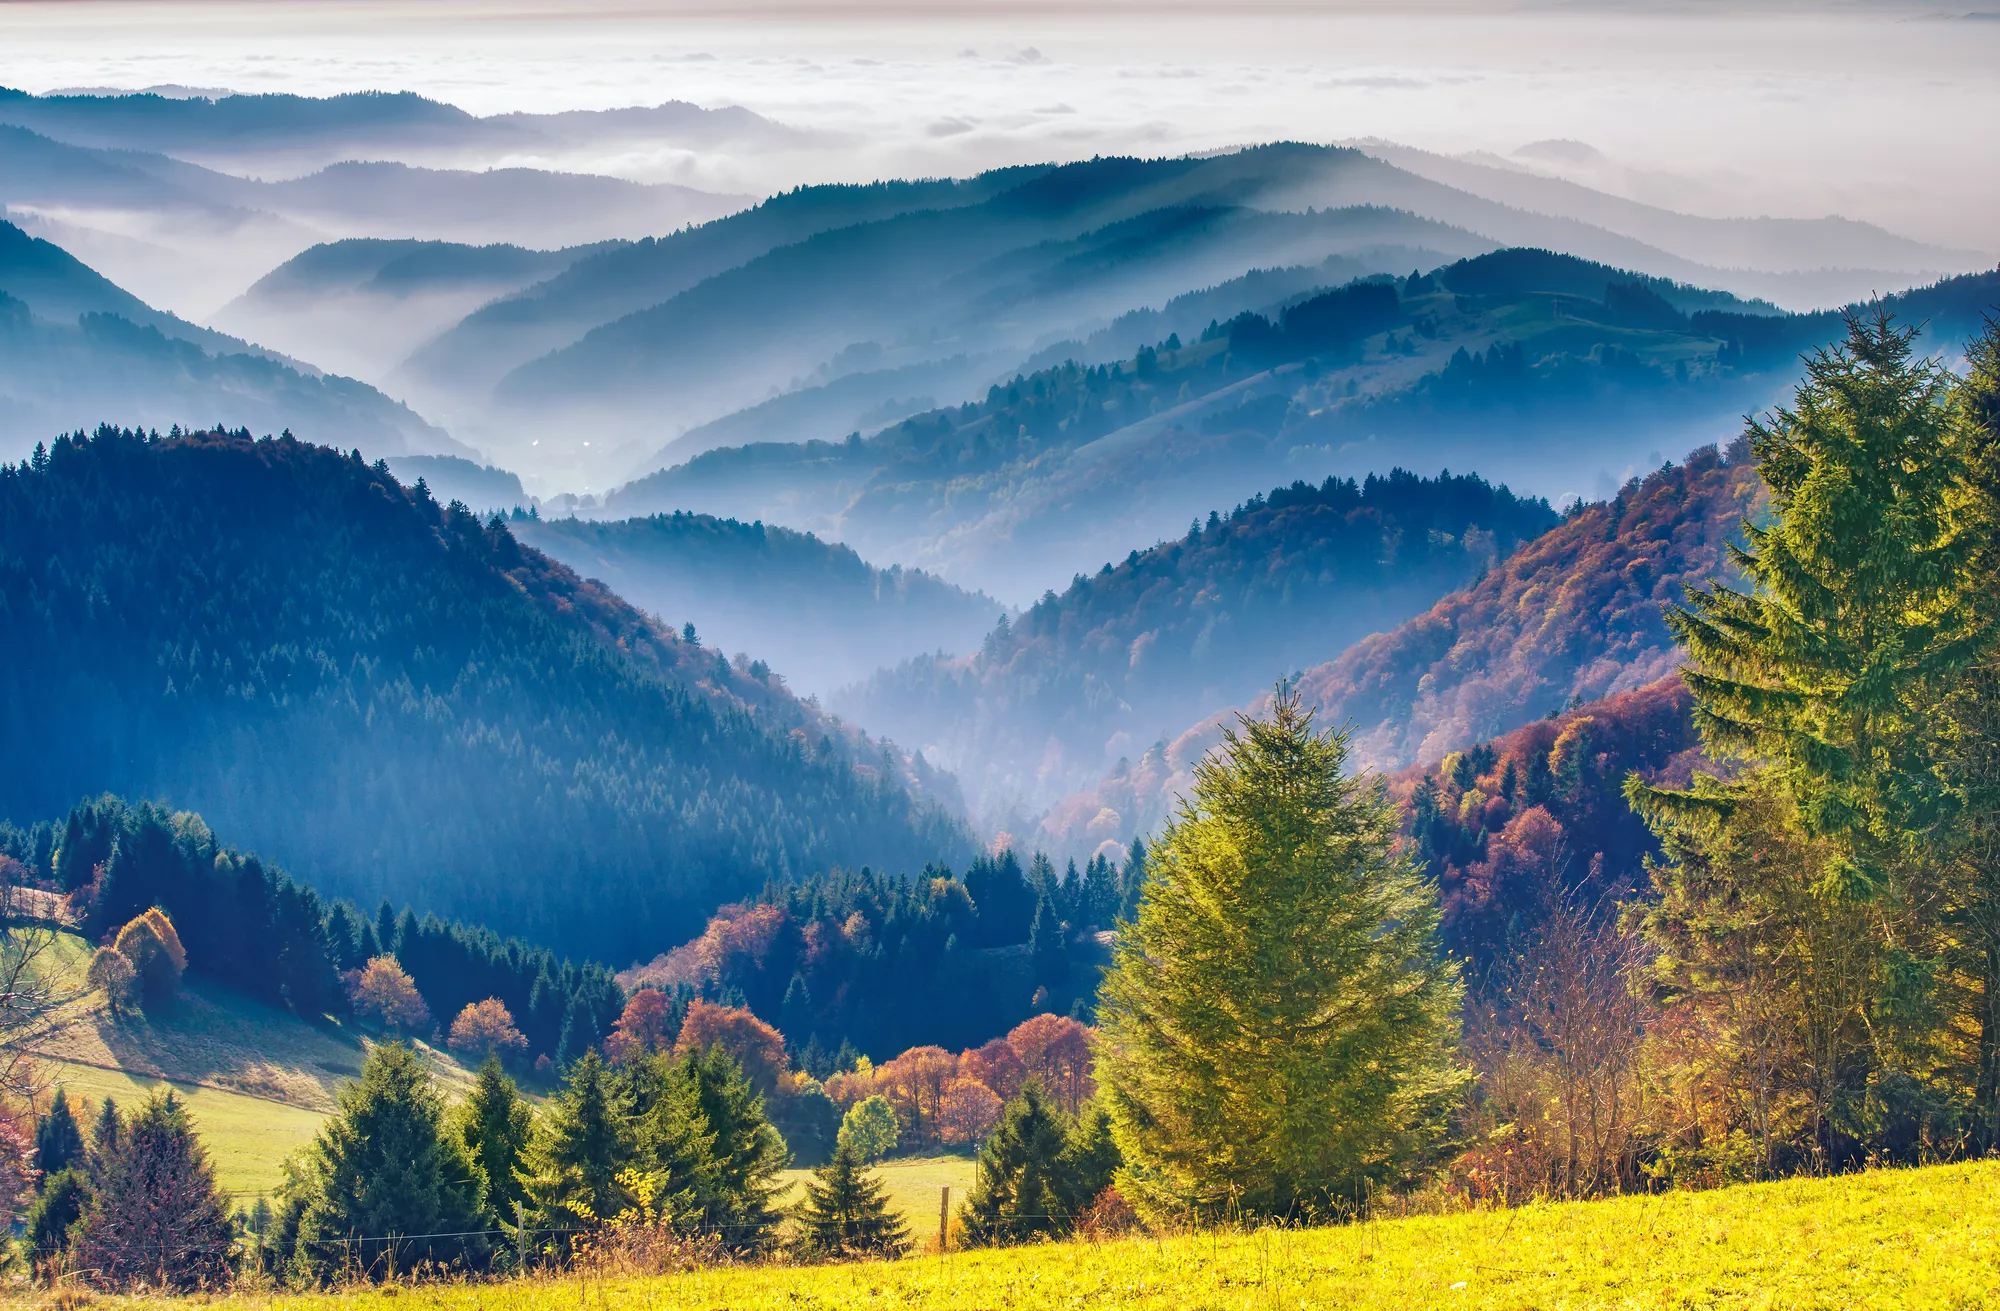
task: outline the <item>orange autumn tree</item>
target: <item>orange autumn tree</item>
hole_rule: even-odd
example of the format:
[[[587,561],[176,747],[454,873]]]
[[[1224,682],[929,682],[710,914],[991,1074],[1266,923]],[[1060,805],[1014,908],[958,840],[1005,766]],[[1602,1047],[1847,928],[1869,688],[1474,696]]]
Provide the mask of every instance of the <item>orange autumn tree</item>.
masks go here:
[[[739,1062],[753,1087],[767,1097],[774,1095],[787,1081],[788,1067],[783,1036],[744,1007],[723,1007],[700,999],[691,1002],[674,1049],[678,1053],[699,1055],[718,1045]]]
[[[356,1015],[364,1019],[375,1019],[390,1029],[405,1032],[420,1032],[430,1027],[431,1016],[413,981],[393,956],[384,954],[371,959],[362,968],[343,975],[351,1005]]]
[[[604,1046],[606,1058],[616,1065],[639,1061],[656,1054],[672,1050],[677,1034],[672,1003],[660,989],[645,987],[632,993],[611,1033],[606,1038]]]
[[[448,1046],[454,1052],[471,1060],[482,1061],[490,1056],[497,1056],[503,1061],[526,1051],[527,1039],[516,1027],[510,1010],[498,998],[488,998],[464,1007],[452,1023],[448,1037]]]
[[[1072,1116],[1095,1093],[1096,1085],[1092,1073],[1094,1031],[1076,1020],[1051,1014],[1041,1014],[1021,1023],[1008,1034],[1007,1043],[1017,1053],[1027,1073],[1039,1080],[1051,1099]]]
[[[910,1049],[878,1068],[876,1079],[878,1091],[889,1100],[905,1130],[904,1141],[911,1143],[932,1143],[938,1141],[937,1121],[946,1088],[957,1076],[957,1060],[950,1052],[938,1046],[923,1046]]]
[[[1020,1056],[1005,1038],[994,1038],[979,1047],[962,1053],[958,1062],[962,1077],[978,1080],[1004,1102],[1013,1098],[1020,1090],[1027,1076],[1027,1070]]]
[[[999,1120],[1003,1107],[1002,1099],[983,1083],[968,1077],[951,1080],[943,1090],[936,1121],[939,1140],[948,1146],[969,1146],[983,1141]]]

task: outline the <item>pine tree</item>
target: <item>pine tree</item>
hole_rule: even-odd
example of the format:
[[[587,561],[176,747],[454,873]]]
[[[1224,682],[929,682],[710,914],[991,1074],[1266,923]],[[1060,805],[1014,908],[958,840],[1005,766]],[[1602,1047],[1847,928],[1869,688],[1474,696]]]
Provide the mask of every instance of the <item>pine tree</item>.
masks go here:
[[[622,1109],[616,1102],[607,1070],[595,1052],[588,1052],[568,1069],[564,1085],[540,1115],[522,1169],[522,1184],[534,1228],[553,1231],[550,1245],[565,1251],[572,1235],[611,1219],[631,1205],[632,1197],[618,1177],[631,1163],[631,1133]]]
[[[487,1221],[507,1225],[514,1223],[517,1203],[525,1201],[517,1175],[533,1130],[533,1110],[501,1067],[497,1056],[489,1056],[480,1068],[472,1093],[449,1116],[451,1132],[480,1170]]]
[[[777,1175],[787,1166],[789,1155],[783,1141],[766,1117],[763,1097],[755,1091],[737,1061],[718,1045],[698,1057],[689,1053],[687,1069],[694,1082],[703,1119],[715,1138],[716,1183],[707,1218],[723,1235],[728,1246],[739,1251],[755,1251],[767,1246],[781,1217],[773,1205],[780,1188]]]
[[[634,1141],[634,1165],[645,1175],[654,1211],[672,1227],[693,1231],[705,1223],[711,1213],[722,1210],[723,1164],[717,1153],[718,1135],[710,1126],[702,1108],[696,1057],[658,1054],[636,1067],[630,1077],[636,1114]]]
[[[1986,1152],[2000,1146],[2000,323],[1993,323],[1967,347],[1967,374],[1957,393],[1956,419],[1967,472],[1958,508],[1974,544],[1965,578],[1965,595],[1974,608],[1984,657],[1969,665],[1944,703],[1944,773],[1955,819],[1950,826],[1953,918],[1959,931],[1955,965],[1979,983],[1977,1067],[1973,1080],[1973,1145]]]
[[[94,1122],[88,1161],[90,1171],[94,1179],[100,1175],[103,1167],[116,1152],[120,1142],[122,1121],[114,1100],[107,1095],[100,1107],[98,1116]]]
[[[1069,958],[1067,938],[1049,896],[1044,894],[1038,901],[1030,930],[1029,953],[1036,982],[1052,988],[1066,980],[1069,970]]]
[[[784,1034],[789,1047],[796,1051],[801,1051],[812,1043],[813,1017],[810,991],[803,977],[796,971],[792,976],[781,1003],[779,1027]]]
[[[1435,941],[1440,916],[1434,889],[1396,845],[1398,815],[1381,782],[1346,777],[1347,737],[1315,730],[1295,688],[1280,684],[1269,720],[1243,720],[1197,768],[1193,793],[1151,852],[1139,916],[1121,934],[1100,992],[1096,1072],[1125,1162],[1119,1188],[1143,1213],[1177,1222],[1193,1212],[1279,1215],[1334,1211],[1368,1184],[1399,1180],[1441,1142],[1449,1109],[1467,1080],[1452,1058],[1462,989]]]
[[[280,1228],[288,1238],[282,1255],[296,1276],[317,1281],[354,1271],[372,1279],[391,1276],[424,1261],[445,1265],[478,1266],[489,1251],[479,1167],[460,1140],[447,1131],[443,1102],[420,1058],[406,1044],[390,1043],[372,1049],[357,1080],[341,1091],[338,1112],[322,1129],[286,1182],[280,1201]]]
[[[803,1255],[823,1257],[851,1257],[874,1256],[893,1259],[908,1249],[909,1239],[906,1224],[890,1205],[885,1185],[865,1172],[859,1155],[850,1145],[838,1147],[832,1160],[804,1184],[805,1197],[797,1213],[800,1230],[798,1244]]]
[[[1808,832],[1840,843],[1844,856],[1829,867],[1830,893],[1866,899],[1881,891],[1900,856],[1936,821],[1942,799],[1929,749],[1938,684],[1977,653],[1977,637],[1959,582],[1973,543],[1950,508],[1963,474],[1963,448],[1952,439],[1951,375],[1935,362],[1913,357],[1916,329],[1897,327],[1887,314],[1849,318],[1844,344],[1812,355],[1792,407],[1748,426],[1748,443],[1770,492],[1775,524],[1745,523],[1746,545],[1731,554],[1750,586],[1745,592],[1720,584],[1691,592],[1689,604],[1670,613],[1670,625],[1692,658],[1682,677],[1694,694],[1696,722],[1708,751],[1775,767],[1787,785]],[[1667,794],[1653,794],[1653,805],[1674,804]]]
[[[979,1154],[975,1182],[963,1212],[967,1240],[976,1245],[998,1245],[1064,1233],[1062,1158],[1069,1143],[1061,1112],[1048,1100],[1038,1081],[1031,1078],[1002,1111],[1001,1117]]]
[[[75,1164],[81,1164],[85,1155],[83,1136],[68,1103],[65,1089],[57,1088],[48,1110],[37,1125],[34,1167],[45,1176],[53,1175]]]
[[[235,1234],[205,1154],[180,1100],[169,1090],[150,1097],[116,1133],[82,1217],[70,1234],[75,1265],[95,1282],[118,1289],[138,1286],[181,1292],[220,1287],[228,1277]]]
[[[74,1227],[88,1206],[92,1193],[88,1177],[81,1169],[73,1166],[43,1177],[40,1191],[25,1217],[26,1234],[32,1262],[40,1265],[67,1251]]]
[[[1121,902],[1117,919],[1122,926],[1136,920],[1146,880],[1147,868],[1147,848],[1142,839],[1135,837],[1129,850],[1127,859],[1120,874],[1121,888]]]

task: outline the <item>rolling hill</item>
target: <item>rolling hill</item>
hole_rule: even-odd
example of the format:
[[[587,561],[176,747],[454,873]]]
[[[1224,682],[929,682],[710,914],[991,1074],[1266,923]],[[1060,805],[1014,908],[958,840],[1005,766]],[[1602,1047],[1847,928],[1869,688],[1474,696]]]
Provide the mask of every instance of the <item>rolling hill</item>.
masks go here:
[[[1628,485],[1609,501],[1576,506],[1558,526],[1520,548],[1480,578],[1397,626],[1358,641],[1330,661],[1304,669],[1298,686],[1323,723],[1352,725],[1356,765],[1391,771],[1423,764],[1576,706],[1644,687],[1677,670],[1682,657],[1664,623],[1664,607],[1681,599],[1683,585],[1727,573],[1726,549],[1745,515],[1757,513],[1763,486],[1741,443],[1725,454],[1710,446]],[[1081,851],[1155,830],[1191,782],[1193,765],[1217,740],[1234,711],[1209,716],[1058,804],[1043,821],[1038,839],[1056,851]],[[1269,694],[1245,708],[1256,714]]]
[[[484,304],[551,277],[578,261],[622,243],[607,243],[550,251],[532,250],[509,244],[476,246],[455,242],[356,238],[315,245],[269,272],[210,318],[216,326],[358,376],[381,379],[426,342]]]
[[[520,539],[670,623],[692,621],[704,642],[726,652],[753,652],[795,687],[821,696],[918,652],[971,650],[1003,611],[998,603],[914,570],[875,568],[845,547],[775,526],[679,513],[624,521],[596,522],[573,519],[515,520],[509,527]]]
[[[1434,599],[1484,573],[1557,522],[1546,502],[1520,499],[1475,477],[1420,478],[1399,470],[1389,477],[1282,486],[1189,529],[1186,537],[1133,553],[1041,601],[958,660],[922,655],[838,695],[832,703],[852,717],[930,753],[955,772],[977,806],[1040,808],[1101,773],[1107,763],[1141,752],[1164,724],[1181,724],[1212,706],[1241,701],[1289,670],[1417,613]]]
[[[0,224],[0,446],[0,458],[15,460],[58,433],[91,427],[109,415],[159,429],[221,422],[271,432],[287,429],[313,440],[366,450],[373,456],[466,451],[463,446],[407,408],[365,384],[318,371],[152,309],[61,250],[4,222]]]
[[[500,404],[595,428],[589,453],[577,443],[560,454],[580,462],[592,484],[671,434],[817,382],[838,355],[860,344],[881,350],[881,368],[1008,353],[1023,361],[1055,339],[1088,335],[1120,316],[1256,269],[1343,256],[1361,263],[1352,273],[1399,271],[1516,244],[1548,248],[1650,276],[1761,295],[1773,279],[1705,265],[1573,217],[1514,208],[1347,149],[1277,145],[1188,160],[1109,159],[983,175],[960,185],[907,185],[913,204],[886,203],[872,213],[840,202],[852,189],[812,188],[783,198],[784,225],[768,206],[642,248],[474,315],[415,358],[400,379],[417,398],[450,397],[457,413]],[[1727,220],[1719,230],[1717,249],[1771,245],[1748,226]],[[1972,257],[1938,250],[1930,267],[1963,268]],[[1882,245],[1910,258],[1916,250],[1884,233]],[[829,410],[822,436],[835,437],[844,415]]]
[[[36,743],[37,770],[0,772],[0,814],[49,815],[102,790],[164,799],[193,810],[334,896],[396,899],[600,959],[630,959],[691,934],[714,906],[790,873],[852,862],[907,869],[965,853],[966,833],[920,792],[931,772],[841,728],[779,687],[666,630],[491,523],[403,488],[381,467],[308,443],[212,432],[161,440],[106,430],[0,474],[0,600],[14,638],[0,681],[0,713],[18,741]]]

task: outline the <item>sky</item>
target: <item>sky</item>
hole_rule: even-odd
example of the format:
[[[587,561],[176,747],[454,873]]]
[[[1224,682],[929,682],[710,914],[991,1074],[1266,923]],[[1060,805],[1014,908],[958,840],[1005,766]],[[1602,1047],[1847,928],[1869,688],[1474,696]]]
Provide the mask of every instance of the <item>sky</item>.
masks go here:
[[[805,182],[970,172],[995,165],[1116,153],[1175,154],[1277,139],[1340,141],[1374,137],[1451,153],[1479,151],[1505,156],[1548,138],[1587,144],[1556,167],[1589,184],[1700,214],[1815,217],[1835,212],[1953,247],[1993,250],[2000,182],[2000,3],[1686,6],[1664,13],[1633,5],[1577,4],[1547,7],[1114,4],[581,4],[357,3],[0,1],[0,84],[31,91],[166,84],[254,92],[416,91],[482,114],[686,102],[741,106],[822,135],[812,149],[775,154],[640,148],[583,158],[496,159],[761,194]]]

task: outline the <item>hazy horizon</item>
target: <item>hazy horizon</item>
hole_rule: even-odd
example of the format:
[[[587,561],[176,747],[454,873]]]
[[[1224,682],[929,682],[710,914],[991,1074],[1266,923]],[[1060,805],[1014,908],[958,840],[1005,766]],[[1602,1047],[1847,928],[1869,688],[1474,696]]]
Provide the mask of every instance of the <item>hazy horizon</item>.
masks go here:
[[[680,100],[708,107],[738,105],[815,136],[804,148],[741,150],[624,144],[551,156],[466,160],[467,166],[529,165],[762,195],[804,183],[976,172],[987,167],[1119,153],[1169,155],[1284,139],[1330,142],[1375,137],[1442,153],[1489,152],[1523,165],[1520,148],[1556,138],[1601,151],[1542,153],[1532,165],[1617,194],[1707,216],[1850,217],[1947,246],[1991,252],[1990,212],[2000,196],[2000,21],[1967,21],[1963,7],[1913,4],[1705,6],[1657,16],[1610,4],[1582,9],[1444,5],[1389,13],[1357,6],[1326,15],[1275,4],[1221,18],[1168,6],[968,6],[940,15],[931,7],[794,3],[741,7],[595,4],[553,16],[525,6],[199,3],[28,3],[0,5],[0,83],[20,89],[183,87],[322,95],[361,90],[412,91],[482,114],[612,108]]]

